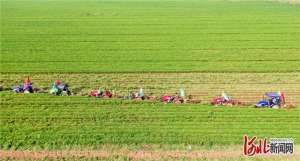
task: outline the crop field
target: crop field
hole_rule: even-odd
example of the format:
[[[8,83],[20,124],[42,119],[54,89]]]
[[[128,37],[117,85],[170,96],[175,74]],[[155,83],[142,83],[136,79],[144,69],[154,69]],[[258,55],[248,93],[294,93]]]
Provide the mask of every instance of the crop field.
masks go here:
[[[96,100],[92,98],[82,97],[72,97],[68,98],[58,97],[53,97],[46,95],[24,95],[11,97],[11,95],[5,95],[1,98],[5,107],[1,109],[1,116],[3,123],[7,125],[1,127],[2,134],[10,133],[12,135],[1,135],[1,148],[24,149],[62,149],[69,146],[88,148],[96,147],[103,144],[195,144],[211,146],[216,145],[221,145],[240,144],[242,141],[243,134],[256,135],[260,137],[268,136],[279,137],[290,136],[296,140],[300,139],[299,130],[299,126],[300,108],[278,111],[270,109],[241,108],[237,110],[233,107],[222,108],[203,105],[165,105],[161,103],[120,101],[102,100]],[[45,102],[49,103],[45,106]]]
[[[204,105],[165,105],[160,103],[102,100],[96,100],[92,98],[84,97],[53,97],[46,95],[22,95],[2,94],[1,99],[2,104],[1,113],[1,134],[1,149],[12,149],[21,150],[32,149],[36,150],[45,149],[51,150],[72,149],[109,149],[111,145],[128,146],[134,149],[154,150],[161,149],[183,149],[190,145],[197,150],[200,146],[210,149],[220,146],[230,146],[242,144],[243,134],[254,135],[261,137],[293,137],[297,142],[300,138],[299,131],[300,108],[284,110],[261,109],[259,110],[251,107],[237,108],[231,107],[223,108]],[[238,150],[238,157],[241,157]]]
[[[146,0],[138,1],[127,0],[123,1],[96,1],[92,0],[88,1],[56,0],[52,1],[34,0],[19,1],[13,0],[2,0],[1,19],[2,63],[1,72],[15,73],[24,72],[30,73],[43,72],[174,72],[299,72],[300,49],[299,45],[300,37],[300,18],[299,6],[265,1],[249,2],[233,2],[220,1],[210,2],[206,0],[199,1],[189,0],[189,2],[181,0],[169,1]]]
[[[108,0],[0,0],[1,19],[0,82],[1,90],[0,125],[0,160],[189,160],[299,160],[300,118],[300,7],[299,0]],[[243,135],[265,138],[293,138],[295,142],[295,154],[288,156],[262,156],[250,158],[243,156]],[[91,89],[105,88],[111,90],[118,96],[123,96],[142,87],[147,95],[159,97],[164,94],[175,95],[181,87],[185,89],[186,95],[202,102],[197,104],[164,104],[157,101],[131,101],[114,98],[110,99],[98,99],[87,97]],[[51,88],[51,83],[58,79],[68,83],[74,95],[57,97],[45,93],[23,94],[13,94],[10,87],[21,84],[28,75],[33,82],[33,86],[47,91]],[[259,101],[265,92],[283,91],[286,95],[287,105],[294,108],[277,109],[253,109],[253,104]],[[208,104],[214,96],[219,95],[225,90],[231,97],[244,103],[243,107],[214,107]]]

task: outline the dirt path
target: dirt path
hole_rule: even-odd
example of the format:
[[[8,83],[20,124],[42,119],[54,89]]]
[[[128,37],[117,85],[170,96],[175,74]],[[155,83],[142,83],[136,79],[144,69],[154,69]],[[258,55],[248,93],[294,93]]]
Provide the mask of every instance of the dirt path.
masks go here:
[[[121,151],[115,151],[111,152],[105,151],[77,151],[72,151],[0,151],[3,158],[9,158],[23,159],[28,158],[33,159],[54,158],[70,158],[74,157],[77,158],[81,157],[94,158],[96,157],[101,158],[107,158],[113,156],[123,156],[128,157],[134,159],[157,159],[166,157],[167,158],[189,158],[193,159],[198,158],[237,158],[242,156],[240,151],[215,151],[211,152],[205,151],[195,151],[191,152],[175,151],[125,151],[127,150]]]
[[[212,159],[235,159],[244,157],[241,150],[226,150],[210,151],[206,150],[198,151],[189,151],[191,152],[185,151],[134,151],[122,150],[112,151],[98,150],[100,151],[92,150],[91,151],[85,150],[74,150],[52,151],[8,151],[0,150],[1,158],[27,159],[35,159],[52,158],[50,159],[61,158],[107,158],[115,156],[121,156],[130,158],[136,160],[145,159],[154,160],[158,160],[164,158],[176,159],[183,158],[187,158],[192,160],[201,158]],[[282,159],[287,160],[292,159],[290,160],[300,159],[300,152],[298,149],[293,155],[285,156],[268,155],[264,156],[257,156],[272,160],[279,157]]]

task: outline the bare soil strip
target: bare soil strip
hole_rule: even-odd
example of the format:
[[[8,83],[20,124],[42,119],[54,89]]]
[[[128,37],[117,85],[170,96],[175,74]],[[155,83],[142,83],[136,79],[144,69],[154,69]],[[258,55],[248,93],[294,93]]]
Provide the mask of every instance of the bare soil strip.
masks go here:
[[[153,159],[157,158],[157,159],[165,157],[176,158],[232,158],[242,157],[241,151],[195,151],[191,152],[175,151],[125,151],[127,150],[119,151],[115,151],[111,152],[100,150],[102,151],[79,151],[73,150],[75,151],[0,151],[3,158],[10,158],[23,159],[28,158],[32,159],[55,158],[70,158],[74,157],[77,158],[81,157],[92,158],[96,157],[101,158],[106,158],[112,156],[124,156],[129,157],[135,159],[147,159],[145,158]]]
[[[200,159],[198,158],[215,159],[226,159],[240,158],[244,157],[241,150],[224,150],[210,151],[206,150],[198,151],[189,151],[191,152],[185,151],[143,151],[141,150],[137,151],[119,150],[115,151],[95,150],[74,150],[52,151],[10,151],[0,150],[1,158],[28,159],[38,159],[49,158],[53,159],[58,158],[106,158],[116,156],[121,156],[128,157],[132,159],[146,159],[157,160],[163,158],[172,158],[174,159],[179,158]],[[279,158],[286,159],[295,159],[300,158],[300,151],[298,150],[292,155],[283,156],[283,155],[278,156],[274,155],[266,155],[256,156],[260,158],[271,159]]]

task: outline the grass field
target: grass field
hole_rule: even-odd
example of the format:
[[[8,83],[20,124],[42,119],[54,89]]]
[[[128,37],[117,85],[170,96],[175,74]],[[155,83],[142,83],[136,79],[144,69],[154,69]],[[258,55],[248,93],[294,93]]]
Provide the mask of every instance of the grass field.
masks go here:
[[[170,1],[133,1],[129,0],[123,1],[73,1],[69,0],[55,1],[43,1],[31,0],[27,1],[1,0],[1,38],[2,46],[1,51],[2,63],[1,72],[18,73],[26,72],[30,73],[41,72],[160,72],[280,72],[299,72],[300,50],[300,14],[298,5],[260,1],[252,2],[242,1],[238,2],[214,1],[184,1],[180,0]]]
[[[282,137],[290,137],[294,138],[297,145],[299,138],[299,122],[300,112],[299,108],[284,110],[260,109],[260,110],[250,107],[239,108],[233,107],[222,108],[203,105],[166,105],[159,103],[103,100],[97,100],[85,97],[53,97],[46,95],[29,95],[1,94],[1,139],[0,148],[4,150],[63,150],[67,149],[88,150],[107,150],[112,152],[117,149],[121,148],[133,151],[138,150],[151,151],[181,150],[186,151],[189,146],[193,147],[193,150],[202,150],[223,149],[224,147],[235,147],[243,144],[243,135],[257,136],[261,138]],[[241,157],[241,149],[236,152],[237,157]],[[239,146],[239,150],[243,146]]]
[[[300,6],[296,4],[299,0],[288,0],[284,3],[274,0],[148,0],[31,0],[0,0],[1,20],[0,84],[4,91],[0,92],[1,97],[0,118],[0,154],[12,152],[16,160],[54,160],[50,158],[37,157],[43,153],[53,156],[67,152],[74,154],[65,154],[55,159],[66,160],[162,160],[273,160],[300,159],[300,151],[296,149],[296,155],[288,157],[245,158],[242,154],[243,135],[256,136],[261,138],[282,137],[292,137],[298,147],[300,138],[300,108],[274,110],[270,109],[256,109],[251,106],[261,98],[263,93],[270,91],[284,91],[287,96],[287,103],[300,106]],[[119,95],[126,95],[129,91],[136,90],[142,87],[148,95],[174,94],[182,86],[186,89],[186,94],[203,101],[201,104],[166,105],[158,102],[136,102],[120,100],[98,100],[87,97],[88,91],[101,87],[113,90]],[[57,79],[67,82],[72,90],[78,96],[62,97],[52,97],[46,94],[17,95],[9,92],[10,88],[21,83],[28,76],[32,77],[34,87],[49,89],[52,82]],[[238,99],[248,105],[243,107],[214,107],[207,105],[211,98],[223,91],[228,92],[234,99]],[[36,155],[27,153],[25,158],[17,158],[27,150],[40,153]],[[94,153],[88,150],[100,150]],[[0,158],[10,160],[14,158]]]
[[[281,110],[246,108],[238,108],[230,107],[224,108],[201,105],[165,105],[160,103],[120,101],[100,100],[84,97],[53,97],[46,95],[13,95],[2,95],[1,122],[2,120],[1,133],[1,149],[63,149],[72,147],[85,148],[94,148],[102,144],[131,144],[135,145],[150,144],[186,144],[212,146],[217,145],[235,145],[242,144],[244,134],[251,135],[256,135],[260,137],[293,137],[297,142],[300,138],[299,130],[300,109]]]

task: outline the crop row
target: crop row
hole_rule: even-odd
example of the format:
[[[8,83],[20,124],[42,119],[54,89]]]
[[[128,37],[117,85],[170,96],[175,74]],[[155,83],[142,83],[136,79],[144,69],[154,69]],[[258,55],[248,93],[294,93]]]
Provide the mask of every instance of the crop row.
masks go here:
[[[147,95],[153,95],[158,97],[164,94],[173,94],[178,93],[179,88],[183,87],[187,96],[191,95],[193,98],[202,100],[204,102],[210,101],[213,96],[218,95],[223,91],[227,92],[232,98],[241,100],[246,103],[254,103],[261,99],[264,93],[272,91],[275,92],[280,91],[285,92],[287,101],[289,103],[298,104],[300,100],[300,77],[299,73],[128,73],[124,74],[120,73],[94,74],[81,74],[34,74],[30,75],[35,87],[40,88],[50,88],[52,82],[58,79],[69,84],[71,90],[79,95],[86,96],[91,89],[105,88],[115,92],[116,95],[122,96],[127,95],[131,91],[139,90],[142,87]],[[23,79],[27,77],[30,74],[2,74],[1,83],[4,90],[9,90],[12,86],[21,84]]]

